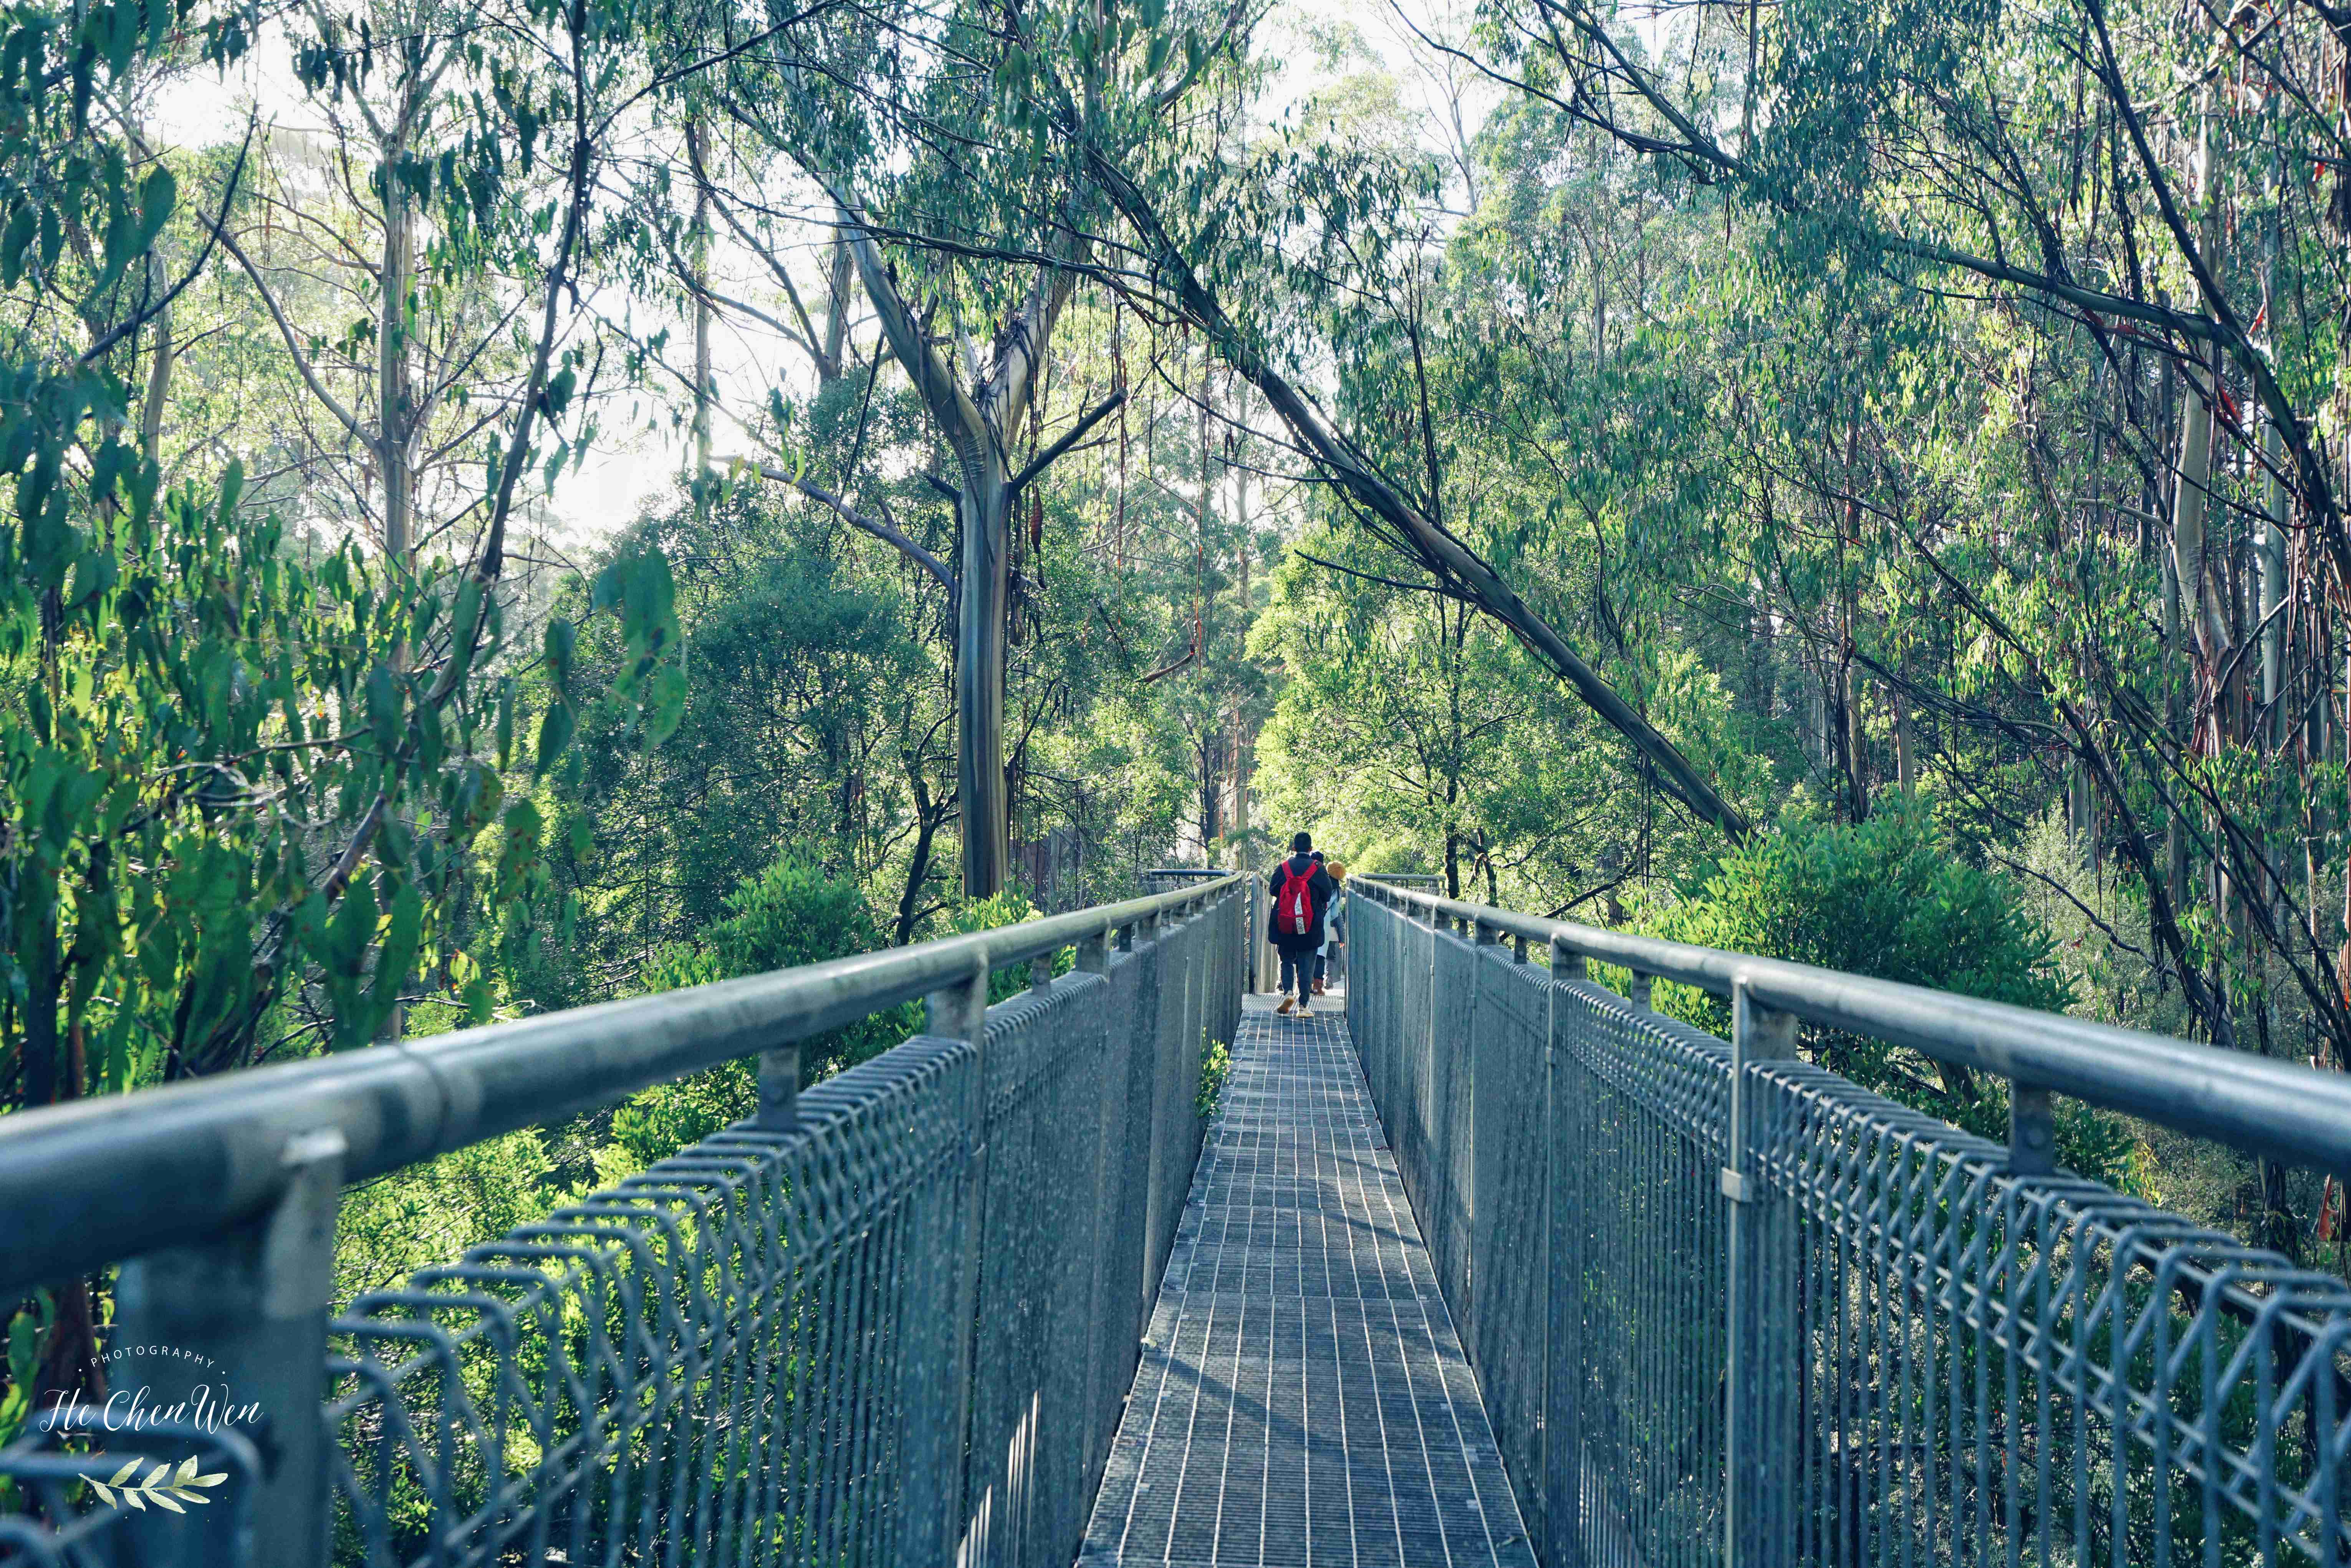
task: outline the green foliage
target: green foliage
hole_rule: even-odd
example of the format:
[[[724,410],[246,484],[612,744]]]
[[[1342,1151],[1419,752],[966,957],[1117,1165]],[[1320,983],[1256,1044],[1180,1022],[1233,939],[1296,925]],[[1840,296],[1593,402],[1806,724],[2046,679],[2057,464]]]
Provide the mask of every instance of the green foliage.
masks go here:
[[[1009,889],[986,899],[961,901],[947,913],[944,935],[964,935],[991,930],[1041,917],[1025,894],[1017,889]],[[989,979],[989,1005],[1008,1000],[1033,984],[1029,964],[1024,962],[994,969]],[[1056,976],[1069,972],[1074,964],[1074,954],[1067,949],[1054,955],[1053,972]]]
[[[665,946],[647,967],[647,990],[659,991],[748,976],[874,950],[883,944],[862,889],[787,851],[726,898],[726,915],[707,927],[697,943]],[[612,1138],[640,1169],[751,1113],[757,1107],[755,1063],[738,1061],[642,1092],[613,1113]],[[877,1054],[913,1032],[914,1009],[901,1007],[804,1041],[800,1045],[803,1080],[808,1082]]]
[[[1207,1039],[1204,1032],[1202,1048],[1200,1082],[1196,1097],[1197,1113],[1204,1122],[1213,1119],[1218,1109],[1231,1070],[1231,1051],[1228,1042]]]
[[[2027,920],[2012,886],[1946,853],[1925,807],[1896,796],[1859,826],[1791,820],[1724,856],[1684,887],[1680,898],[1648,923],[1653,934],[1674,940],[1883,978],[2027,1008],[2063,1012],[2072,998],[2046,936]],[[1991,1139],[2006,1141],[2006,1085],[1893,1044],[1807,1025],[1802,1041],[1813,1058],[1856,1082]],[[2092,1178],[2118,1184],[2128,1179],[2134,1141],[2116,1119],[2067,1102],[2060,1113],[2059,1146],[2068,1167]],[[1687,988],[1660,983],[1656,991],[1659,1009],[1727,1037],[1730,1022],[1724,1000]]]
[[[1666,817],[1632,761],[1579,704],[1499,629],[1459,604],[1316,567],[1309,556],[1368,571],[1382,566],[1376,544],[1329,524],[1310,533],[1277,574],[1272,600],[1253,631],[1253,649],[1282,673],[1273,714],[1261,739],[1271,821],[1308,828],[1319,841],[1347,845],[1356,869],[1435,871],[1449,894],[1542,910],[1609,894],[1651,860],[1711,842]],[[1654,716],[1672,727],[1678,713],[1719,716],[1722,706],[1708,676],[1667,655],[1677,685],[1661,682]]]
[[[1858,826],[1794,820],[1722,855],[1655,925],[1656,932],[1673,939],[1888,978],[2016,1005],[2062,1011],[2069,1000],[2044,936],[2028,926],[2010,886],[1943,852],[1928,812],[1896,795]]]
[[[537,1129],[525,1129],[451,1152],[423,1165],[350,1188],[344,1195],[337,1215],[335,1301],[344,1305],[364,1291],[395,1288],[415,1270],[456,1259],[466,1249],[545,1215],[563,1196],[558,1168],[549,1151],[547,1135]]]
[[[657,991],[753,975],[874,950],[886,944],[860,887],[788,851],[726,899],[726,915],[706,928],[697,942],[666,946],[647,967],[648,989]],[[643,1167],[751,1113],[757,1105],[755,1065],[737,1061],[639,1093],[613,1113],[612,1139],[632,1164],[606,1158],[601,1167],[604,1175]],[[802,1081],[807,1084],[869,1059],[920,1030],[919,1003],[891,1009],[801,1043]],[[1037,917],[1024,895],[1009,891],[988,899],[957,904],[947,918],[948,935],[984,931]],[[991,977],[991,1002],[1008,999],[1029,984],[1027,965],[1002,968]],[[1066,972],[1072,957],[1062,953],[1056,972]]]
[[[296,24],[297,78],[323,103],[400,100],[368,172],[432,222],[412,255],[413,298],[368,298],[329,329],[296,326],[318,298],[241,255],[235,235],[269,156],[253,136],[183,158],[152,147],[138,122],[174,67],[228,64],[251,45],[249,14],[169,1],[9,13],[0,119],[0,280],[11,325],[0,334],[0,473],[14,480],[0,532],[0,1016],[10,1045],[0,1105],[39,1103],[373,1040],[421,996],[479,1020],[550,910],[534,805],[508,798],[520,664],[507,639],[507,531],[526,468],[551,478],[581,434],[580,345],[558,343],[591,199],[580,138],[534,174],[529,125],[557,117],[600,68],[549,89],[546,55],[616,58],[644,43],[625,6],[586,12],[527,5],[506,16],[496,46],[421,29],[396,51],[369,48],[367,19],[317,8]],[[650,552],[612,562],[588,608],[611,611],[632,658],[615,680],[656,744],[674,723],[678,687],[667,563]],[[464,377],[351,411],[326,385],[339,363],[399,382],[435,349],[464,361]],[[386,454],[431,448],[455,498],[442,527],[421,531],[412,512],[425,484],[392,495]],[[572,716],[559,655],[568,630],[547,631],[555,683],[535,760],[542,773],[566,747]],[[214,268],[235,254],[260,299],[225,299]],[[475,309],[485,270],[520,291],[486,316]],[[224,311],[224,349],[183,315],[198,305]],[[246,392],[275,377],[287,395],[256,421]],[[352,214],[327,200],[313,215],[324,233]],[[312,415],[356,446],[325,451]],[[488,396],[492,368],[516,371],[503,394]]]
[[[32,1403],[42,1343],[56,1322],[56,1301],[47,1291],[38,1291],[26,1306],[10,1314],[7,1324],[5,1352],[7,1380],[5,1390],[0,1392],[0,1446],[15,1441],[26,1421],[36,1415]],[[18,1498],[13,1478],[0,1478],[0,1508],[18,1507]]]

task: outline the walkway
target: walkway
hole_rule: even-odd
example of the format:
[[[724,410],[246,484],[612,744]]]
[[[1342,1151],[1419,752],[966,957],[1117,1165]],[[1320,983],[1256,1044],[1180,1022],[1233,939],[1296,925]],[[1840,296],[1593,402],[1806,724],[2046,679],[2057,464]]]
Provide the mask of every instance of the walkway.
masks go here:
[[[1426,1250],[1367,1093],[1341,1011],[1282,1019],[1249,998],[1221,1113],[1203,1152],[1080,1561],[1081,1568],[1533,1568],[1534,1561],[1469,1367],[1438,1291]]]

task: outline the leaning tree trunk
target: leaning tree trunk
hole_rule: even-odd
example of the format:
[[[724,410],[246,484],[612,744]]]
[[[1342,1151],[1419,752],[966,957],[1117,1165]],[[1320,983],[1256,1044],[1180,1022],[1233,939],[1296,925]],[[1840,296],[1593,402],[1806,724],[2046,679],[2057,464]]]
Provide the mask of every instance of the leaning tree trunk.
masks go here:
[[[1144,192],[1115,165],[1089,153],[1095,183],[1131,223],[1169,285],[1174,307],[1203,330],[1229,367],[1261,393],[1308,459],[1364,511],[1390,525],[1405,555],[1427,572],[1444,593],[1469,603],[1509,630],[1573,688],[1582,701],[1647,758],[1666,791],[1736,841],[1750,836],[1753,828],[1676,746],[1584,662],[1562,636],[1520,598],[1489,563],[1389,484],[1369,456],[1324,422],[1322,412],[1244,340],[1219,302],[1186,260]]]

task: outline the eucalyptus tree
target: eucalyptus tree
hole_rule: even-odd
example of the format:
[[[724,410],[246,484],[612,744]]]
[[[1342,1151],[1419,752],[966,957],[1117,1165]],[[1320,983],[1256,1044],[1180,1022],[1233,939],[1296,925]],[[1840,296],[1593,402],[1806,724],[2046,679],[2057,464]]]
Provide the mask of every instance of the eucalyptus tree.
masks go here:
[[[331,96],[379,91],[378,64],[401,81],[369,113],[409,127],[377,163],[375,223],[394,215],[343,332],[300,330],[266,289],[290,371],[374,465],[376,527],[340,538],[299,534],[247,496],[238,432],[173,453],[156,420],[126,417],[195,347],[163,336],[163,308],[229,264],[265,284],[241,226],[260,172],[253,141],[193,163],[91,112],[102,94],[57,95],[74,78],[124,74],[165,37],[126,24],[79,65],[57,17],[19,36],[39,57],[21,88],[38,133],[0,151],[10,174],[4,282],[27,324],[8,345],[27,399],[8,402],[5,447],[18,476],[6,560],[6,706],[9,1095],[19,1104],[250,1063],[273,1052],[367,1040],[421,967],[478,1015],[493,1002],[494,909],[521,906],[537,866],[537,810],[507,796],[500,769],[519,756],[506,592],[513,519],[580,434],[577,394],[591,361],[571,306],[590,268],[601,165],[626,116],[679,67],[645,68],[641,11],[474,7],[462,41],[319,29],[301,56],[310,79]],[[622,678],[655,735],[674,718],[665,566],[642,559],[607,576],[598,598],[622,615],[634,656]],[[496,332],[476,334],[475,367],[495,357],[513,382],[471,415],[448,411],[467,391],[465,368],[434,363],[428,385],[411,379],[461,272],[499,278]],[[396,551],[402,453],[434,431],[479,465],[438,554]],[[535,747],[542,768],[562,752],[572,724],[566,627],[545,639],[558,689]],[[316,355],[329,337],[383,350],[339,379]],[[281,1001],[315,985],[312,1021],[271,1032]],[[252,43],[233,14],[213,26],[220,58]],[[354,413],[336,381],[371,387],[380,421]],[[475,835],[495,823],[505,845],[477,865]]]
[[[1102,243],[1113,210],[1095,187],[1090,155],[1165,139],[1169,122],[1199,111],[1214,66],[1248,18],[1238,5],[1129,8],[1071,4],[1040,7],[967,0],[957,5],[871,7],[830,30],[819,49],[743,49],[730,64],[719,108],[771,158],[789,161],[840,235],[892,357],[913,386],[954,466],[935,483],[955,507],[959,539],[953,566],[916,548],[897,523],[852,504],[861,476],[844,473],[836,499],[855,524],[904,549],[955,596],[959,808],[965,893],[984,897],[1003,886],[1010,846],[1004,703],[1013,594],[1010,569],[1017,511],[1037,477],[1117,405],[1113,392],[1046,441],[1036,418],[1055,335],[1081,274],[1113,258]],[[787,205],[781,192],[753,199],[768,211]]]
[[[1411,210],[1431,179],[1426,163],[1302,143],[1229,161],[1196,142],[1145,149],[1123,164],[1089,149],[1093,178],[1129,230],[1143,262],[1118,281],[1148,308],[1202,330],[1240,378],[1261,394],[1292,452],[1334,489],[1353,517],[1413,570],[1420,586],[1475,606],[1505,627],[1646,759],[1660,787],[1698,819],[1735,839],[1752,831],[1749,819],[1700,768],[1599,673],[1579,649],[1444,517],[1444,458],[1425,394],[1426,229]],[[1327,350],[1315,333],[1335,324],[1342,352],[1364,351],[1406,377],[1408,410],[1383,402],[1364,424],[1325,410],[1308,380]],[[1251,246],[1233,243],[1242,233],[1260,237]]]
[[[1891,26],[1854,26],[1848,7],[1818,3],[1749,16],[1741,45],[1750,65],[1710,74],[1649,58],[1619,21],[1580,0],[1530,0],[1489,8],[1493,66],[1527,92],[1698,182],[1725,189],[1764,225],[1758,237],[1792,287],[1850,297],[1853,278],[1874,276],[1925,302],[1956,287],[1989,291],[2006,334],[2032,346],[2023,399],[2034,442],[2019,455],[2029,499],[2025,532],[1998,543],[1923,520],[1894,495],[1848,496],[2011,660],[2074,758],[2114,849],[2132,865],[2168,968],[2214,1039],[2235,1040],[2242,1022],[2221,973],[2279,962],[2339,1061],[2351,1061],[2351,1024],[2333,950],[2338,931],[2320,874],[2340,826],[2341,736],[2328,716],[2351,554],[2339,474],[2343,143],[2331,102],[2335,31],[2316,11],[2198,13],[2081,0],[2022,8],[1905,7]],[[2099,622],[2097,601],[2044,622],[1968,569],[1967,556],[1989,547],[2009,570],[2062,581],[2086,571],[2153,612]],[[1660,36],[1698,39],[1707,25],[1687,11]]]
[[[1558,758],[1588,787],[1605,766],[1602,749],[1577,745],[1579,712],[1470,604],[1378,580],[1384,551],[1339,521],[1310,532],[1276,575],[1272,602],[1254,637],[1284,674],[1265,743],[1273,808],[1282,821],[1306,821],[1334,857],[1402,869],[1418,860],[1442,875],[1447,896],[1503,900],[1506,873],[1510,894],[1573,907],[1608,890],[1593,886],[1565,894],[1533,863],[1548,850],[1569,878],[1602,858],[1588,852],[1621,797],[1604,789],[1565,789]],[[1569,842],[1587,851],[1582,866]]]

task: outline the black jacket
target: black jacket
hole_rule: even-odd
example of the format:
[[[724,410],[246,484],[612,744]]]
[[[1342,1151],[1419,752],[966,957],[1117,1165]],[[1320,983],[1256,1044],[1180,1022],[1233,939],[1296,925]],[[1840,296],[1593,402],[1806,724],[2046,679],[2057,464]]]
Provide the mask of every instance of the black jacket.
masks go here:
[[[1321,863],[1302,853],[1290,857],[1269,874],[1269,908],[1268,938],[1276,947],[1294,953],[1313,951],[1322,944],[1325,915],[1337,887]],[[1300,934],[1278,929],[1279,897],[1286,868],[1294,875],[1309,878],[1308,888],[1312,912],[1309,931]]]

